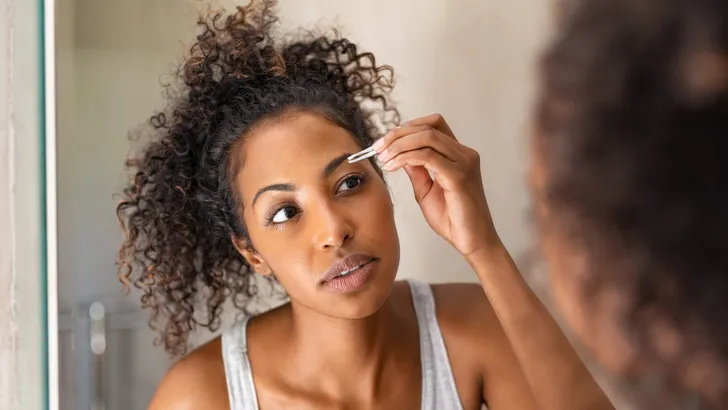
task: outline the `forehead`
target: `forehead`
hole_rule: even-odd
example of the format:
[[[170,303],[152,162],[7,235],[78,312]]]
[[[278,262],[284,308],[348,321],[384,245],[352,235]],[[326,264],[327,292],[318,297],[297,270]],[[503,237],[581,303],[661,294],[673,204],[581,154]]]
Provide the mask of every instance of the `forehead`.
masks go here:
[[[265,125],[249,136],[240,152],[234,155],[243,155],[242,168],[238,170],[236,181],[242,189],[243,197],[248,197],[260,187],[277,183],[292,183],[305,178],[318,177],[327,163],[337,156],[347,152],[354,153],[361,149],[351,134],[346,130],[328,121],[321,115],[310,113],[302,113],[291,117]]]

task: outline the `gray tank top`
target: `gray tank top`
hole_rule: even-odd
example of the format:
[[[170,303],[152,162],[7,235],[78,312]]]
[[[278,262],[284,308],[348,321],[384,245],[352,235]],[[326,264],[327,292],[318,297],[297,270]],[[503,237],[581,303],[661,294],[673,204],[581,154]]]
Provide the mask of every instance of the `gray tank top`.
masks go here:
[[[450,365],[445,344],[437,321],[433,294],[429,284],[416,281],[409,281],[419,328],[420,347],[422,367],[422,410],[462,410],[461,404]],[[258,403],[246,343],[246,328],[249,317],[222,335],[222,351],[225,368],[231,410],[259,410]]]

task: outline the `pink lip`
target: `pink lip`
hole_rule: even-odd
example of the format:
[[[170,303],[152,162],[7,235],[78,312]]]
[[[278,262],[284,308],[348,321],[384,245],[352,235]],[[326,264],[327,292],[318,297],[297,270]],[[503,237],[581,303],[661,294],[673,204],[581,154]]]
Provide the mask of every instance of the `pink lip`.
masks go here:
[[[354,254],[333,263],[323,276],[321,280],[322,286],[326,287],[338,292],[345,293],[353,292],[359,289],[365,284],[373,269],[373,262],[377,261],[374,257],[362,254]],[[354,269],[355,270],[344,276],[338,276],[342,273]]]

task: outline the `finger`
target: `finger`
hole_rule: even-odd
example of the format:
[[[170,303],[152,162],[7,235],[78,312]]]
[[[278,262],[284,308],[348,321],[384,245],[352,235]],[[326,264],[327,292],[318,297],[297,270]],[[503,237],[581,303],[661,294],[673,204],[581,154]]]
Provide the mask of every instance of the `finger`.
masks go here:
[[[385,149],[395,140],[405,135],[416,132],[422,131],[426,127],[433,128],[440,132],[445,136],[456,141],[457,139],[442,115],[438,114],[433,114],[431,115],[415,119],[407,122],[398,127],[391,130],[383,137],[376,141],[373,145],[374,150],[380,153]]]
[[[418,118],[405,123],[404,126],[429,126],[436,129],[451,138],[457,140],[457,139],[449,126],[441,114],[433,114],[427,116]]]
[[[405,165],[404,169],[410,180],[413,188],[415,199],[419,204],[430,192],[434,185],[434,182],[430,176],[426,168],[419,166],[413,166]]]
[[[391,143],[407,135],[411,134],[425,131],[432,128],[428,126],[410,126],[402,125],[402,126],[395,128],[391,130],[381,138],[375,142],[372,146],[373,149],[379,153],[380,153],[387,149]]]
[[[429,147],[406,152],[398,155],[385,164],[382,168],[389,172],[393,172],[405,166],[420,166],[425,168],[434,174],[436,180],[446,189],[452,189],[464,180],[464,173],[455,166],[456,163],[449,160],[431,148]]]
[[[380,162],[385,163],[401,153],[428,147],[433,149],[451,161],[457,161],[463,159],[459,149],[458,142],[446,136],[440,132],[430,127],[424,127],[422,131],[407,134],[399,137],[393,141],[379,154],[378,159]],[[423,127],[417,127],[419,130]]]

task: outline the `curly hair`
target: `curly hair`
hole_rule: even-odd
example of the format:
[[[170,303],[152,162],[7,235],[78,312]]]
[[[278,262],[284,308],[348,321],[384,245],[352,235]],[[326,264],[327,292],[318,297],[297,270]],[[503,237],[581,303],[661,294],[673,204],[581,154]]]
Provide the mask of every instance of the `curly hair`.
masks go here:
[[[589,0],[574,2],[541,62],[542,94],[538,110],[536,145],[547,175],[543,195],[553,217],[550,226],[591,256],[585,291],[593,292],[605,285],[618,286],[632,303],[624,319],[625,331],[640,350],[640,358],[659,373],[672,375],[675,380],[688,373],[688,367],[707,357],[724,373],[728,352],[728,160],[728,4],[723,0]],[[666,323],[680,335],[680,350],[675,354],[660,352],[651,332],[656,321]],[[727,382],[716,377],[709,388],[728,402]]]
[[[275,0],[259,0],[230,14],[217,13],[201,18],[198,23],[202,30],[177,73],[174,84],[167,86],[168,105],[165,110],[151,117],[149,129],[154,136],[138,157],[126,161],[133,174],[131,182],[124,190],[116,212],[126,237],[119,252],[119,278],[128,290],[133,286],[140,289],[143,308],[151,310],[150,326],[161,334],[159,340],[171,355],[187,353],[189,333],[200,326],[215,331],[219,326],[223,303],[231,297],[235,307],[246,314],[251,301],[261,296],[254,273],[232,243],[231,237],[248,239],[239,204],[239,196],[230,182],[239,165],[230,154],[255,127],[293,112],[310,111],[349,131],[362,148],[371,145],[384,127],[391,127],[399,122],[399,116],[389,97],[393,84],[393,70],[388,66],[377,66],[373,54],[361,52],[354,43],[337,35],[319,36],[309,33],[297,40],[275,37],[272,33],[277,21],[274,12]]]

